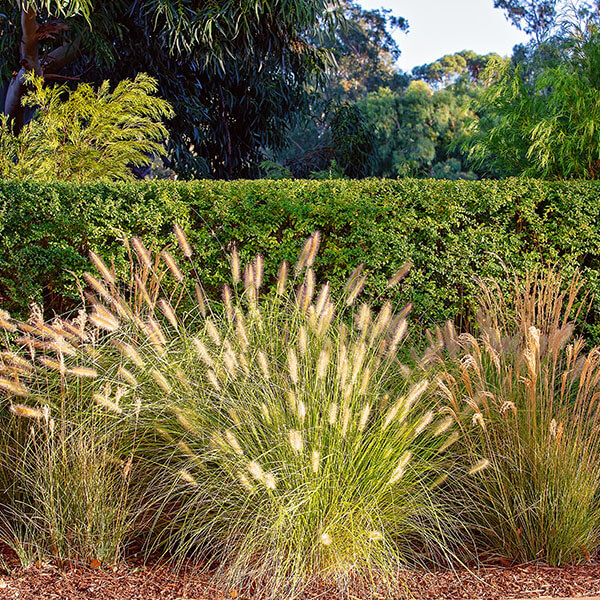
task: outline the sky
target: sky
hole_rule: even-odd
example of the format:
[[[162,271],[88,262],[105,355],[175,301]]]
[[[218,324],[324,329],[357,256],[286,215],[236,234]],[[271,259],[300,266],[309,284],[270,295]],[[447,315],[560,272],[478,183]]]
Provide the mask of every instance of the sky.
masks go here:
[[[402,51],[398,64],[401,69],[409,72],[415,66],[431,62],[446,54],[450,54],[463,50],[472,50],[481,54],[495,52],[503,56],[511,54],[513,45],[527,41],[527,36],[509,23],[505,18],[503,11],[493,8],[493,0],[359,0],[362,7],[370,9],[382,7],[392,9],[393,14],[407,18],[410,28],[408,34],[396,32],[395,36]]]

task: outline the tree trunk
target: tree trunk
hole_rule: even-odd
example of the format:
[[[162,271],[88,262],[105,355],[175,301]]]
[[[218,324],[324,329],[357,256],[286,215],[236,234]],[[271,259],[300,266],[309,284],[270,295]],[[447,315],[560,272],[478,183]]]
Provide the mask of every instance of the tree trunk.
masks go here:
[[[55,74],[66,65],[74,60],[78,54],[80,42],[79,38],[72,42],[67,42],[46,55],[43,59],[40,59],[40,41],[46,38],[53,39],[57,33],[67,30],[68,26],[55,22],[40,25],[37,20],[37,14],[33,8],[21,12],[22,37],[20,55],[20,70],[9,84],[4,105],[4,112],[9,118],[13,125],[15,133],[19,134],[24,124],[25,111],[22,102],[27,87],[25,80],[27,73],[33,72],[38,76],[47,76],[51,74]]]
[[[12,79],[7,92],[4,111],[9,117],[17,134],[22,129],[24,122],[24,108],[22,104],[22,99],[26,91],[25,76],[28,72],[32,71],[41,76],[42,72],[39,55],[39,43],[38,32],[39,26],[36,13],[32,7],[27,10],[23,10],[21,14],[21,23],[22,31],[20,69],[16,76]]]

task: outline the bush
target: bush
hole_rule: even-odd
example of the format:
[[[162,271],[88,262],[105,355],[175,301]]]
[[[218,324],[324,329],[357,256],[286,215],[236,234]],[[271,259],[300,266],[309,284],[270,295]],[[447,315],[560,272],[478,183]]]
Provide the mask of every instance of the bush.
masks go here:
[[[563,292],[560,278],[555,272],[533,273],[515,283],[514,292],[506,299],[496,285],[484,286],[478,338],[468,335],[456,336],[451,326],[441,336],[446,353],[441,356],[443,368],[437,379],[440,396],[460,415],[464,431],[462,449],[469,462],[488,458],[490,468],[463,482],[456,495],[463,499],[462,514],[470,516],[470,524],[485,551],[520,562],[543,561],[553,565],[585,561],[598,550],[600,543],[600,417],[597,400],[600,390],[600,352],[597,347],[586,353],[584,340],[573,338],[575,306],[582,282],[578,275],[573,276]]]
[[[229,272],[225,250],[235,242],[245,262],[260,252],[269,256],[270,266],[296,257],[305,238],[316,229],[324,234],[324,246],[315,266],[318,277],[325,275],[334,290],[341,290],[352,266],[363,262],[372,275],[364,291],[367,299],[375,302],[385,288],[387,278],[407,260],[415,264],[402,290],[393,291],[390,300],[395,304],[413,301],[421,323],[428,326],[456,316],[457,324],[468,329],[474,320],[478,291],[473,276],[504,278],[503,262],[520,272],[531,266],[557,262],[567,273],[580,266],[588,291],[600,292],[600,185],[593,182],[548,182],[514,179],[502,181],[462,182],[402,180],[332,181],[260,181],[78,185],[0,182],[0,298],[5,309],[25,311],[32,300],[42,302],[49,314],[63,312],[80,300],[77,283],[86,267],[86,252],[94,250],[123,274],[129,261],[123,240],[138,234],[149,246],[161,247],[173,242],[171,223],[182,223],[196,249],[197,268],[207,290],[215,291],[227,281]],[[588,333],[598,339],[598,303],[584,324]],[[274,282],[274,268],[267,265],[266,284]]]

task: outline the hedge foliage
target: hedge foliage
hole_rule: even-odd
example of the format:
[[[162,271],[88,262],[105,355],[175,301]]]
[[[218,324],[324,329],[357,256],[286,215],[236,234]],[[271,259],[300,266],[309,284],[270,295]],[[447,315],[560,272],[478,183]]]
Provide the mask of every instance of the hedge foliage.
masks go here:
[[[260,251],[269,257],[268,266],[296,257],[305,238],[316,228],[325,234],[316,269],[334,284],[341,285],[355,266],[362,261],[374,275],[366,295],[375,300],[385,292],[387,278],[407,260],[415,264],[404,285],[392,294],[393,301],[415,303],[414,317],[427,326],[454,316],[467,323],[473,316],[476,276],[506,278],[505,267],[519,271],[536,264],[559,264],[568,272],[579,266],[584,271],[589,291],[600,292],[600,182],[555,182],[513,179],[498,181],[459,182],[407,179],[403,180],[323,181],[202,181],[183,183],[166,181],[129,184],[93,184],[85,185],[0,182],[0,306],[21,314],[32,301],[43,302],[48,312],[61,312],[74,305],[79,297],[78,282],[87,266],[87,251],[92,249],[124,271],[127,249],[122,240],[138,234],[153,248],[175,243],[171,228],[176,221],[185,228],[196,251],[196,266],[208,289],[228,280],[229,268],[224,251],[235,242],[246,261]],[[600,336],[600,301],[596,300],[586,328],[597,340]]]

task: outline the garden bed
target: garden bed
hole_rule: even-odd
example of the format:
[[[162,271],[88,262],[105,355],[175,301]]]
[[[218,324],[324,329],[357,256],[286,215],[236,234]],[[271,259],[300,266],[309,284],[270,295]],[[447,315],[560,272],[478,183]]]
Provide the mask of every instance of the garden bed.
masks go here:
[[[131,562],[115,570],[75,568],[60,569],[52,565],[40,565],[25,570],[18,567],[15,560],[4,557],[4,567],[0,576],[0,600],[40,600],[218,600],[239,597],[235,590],[219,589],[210,583],[210,577],[191,565],[177,572],[165,565],[144,565]],[[594,562],[581,566],[555,568],[533,564],[508,567],[486,567],[478,570],[438,571],[405,571],[400,574],[401,589],[396,598],[426,600],[457,599],[497,600],[512,598],[540,598],[593,597],[600,596],[600,563]],[[340,597],[340,591],[322,587],[305,594],[302,600],[315,599],[332,600]],[[347,597],[351,600],[374,600],[390,597],[386,594],[372,590],[352,590]]]

